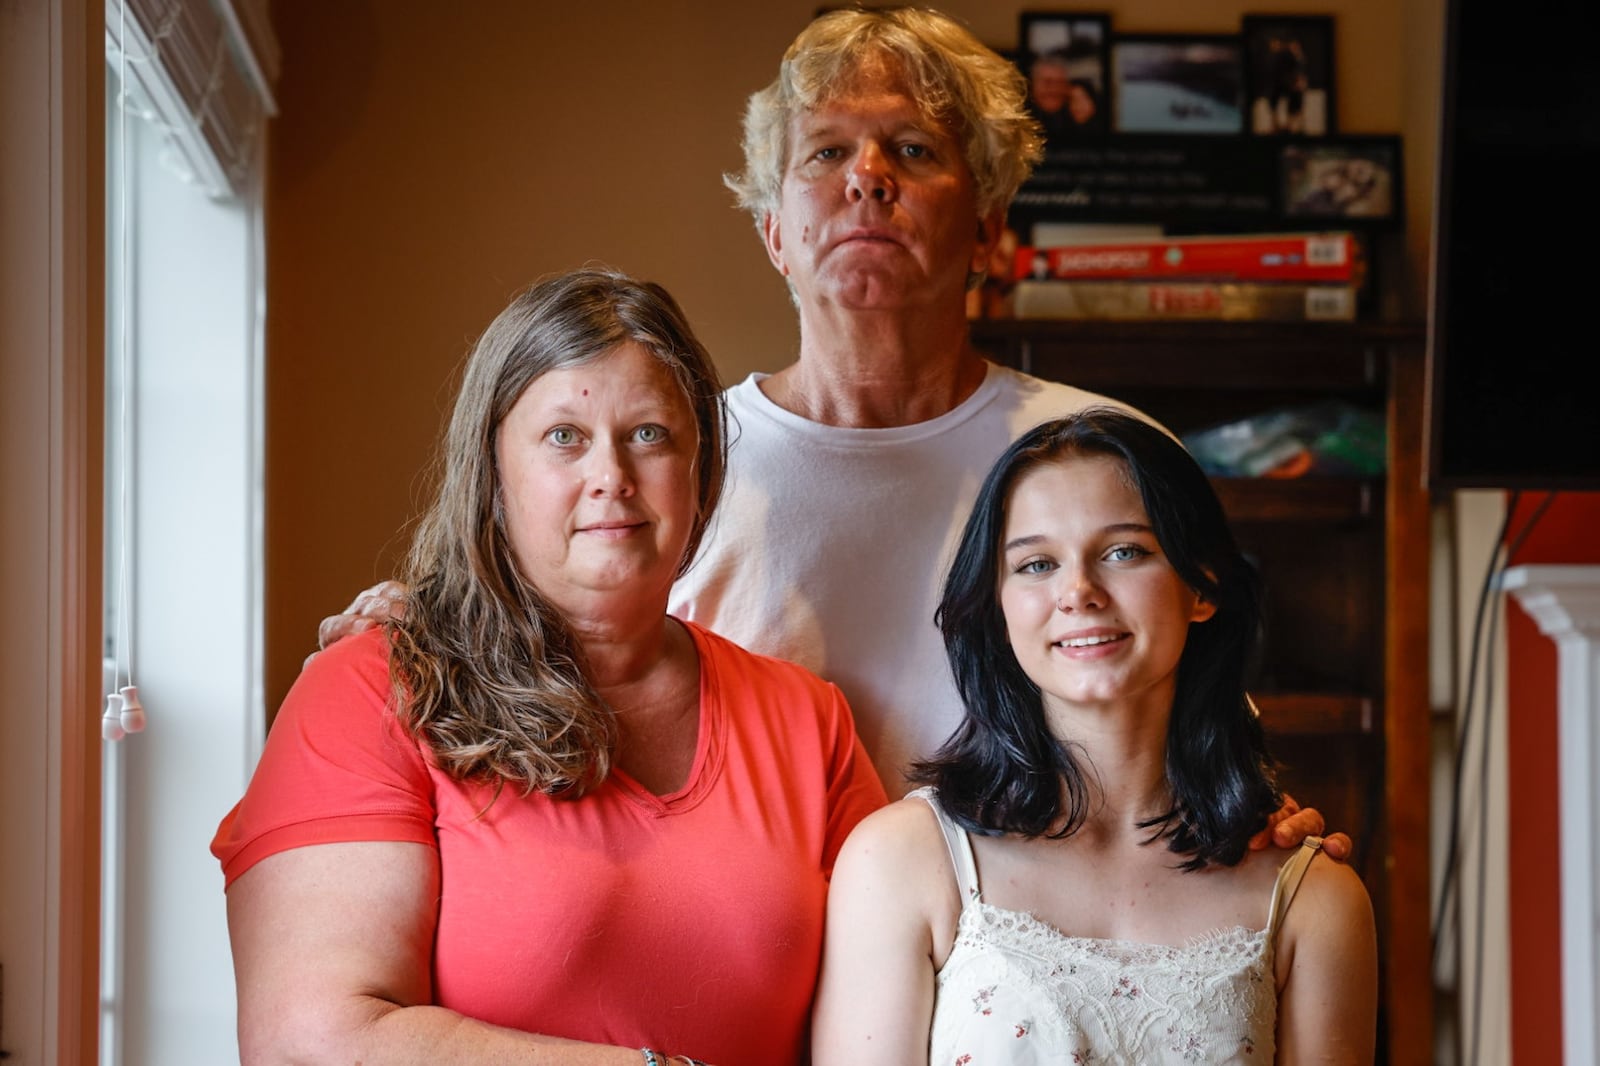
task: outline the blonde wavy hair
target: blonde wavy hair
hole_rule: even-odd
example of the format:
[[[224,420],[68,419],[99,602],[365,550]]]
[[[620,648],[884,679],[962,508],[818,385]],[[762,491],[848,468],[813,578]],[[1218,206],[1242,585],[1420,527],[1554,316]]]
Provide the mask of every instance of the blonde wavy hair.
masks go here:
[[[589,364],[629,341],[638,342],[671,370],[693,411],[698,428],[696,512],[678,574],[691,563],[721,493],[725,468],[725,415],[721,384],[711,358],[672,297],[661,287],[609,269],[591,268],[545,278],[518,295],[484,332],[470,355],[439,456],[437,498],[419,523],[403,573],[410,590],[404,617],[389,621],[391,677],[399,720],[452,778],[578,796],[608,776],[616,738],[614,716],[587,679],[580,648],[561,614],[518,571],[506,525],[494,444],[500,426],[528,385],[551,370]]]
[[[741,206],[751,212],[759,229],[765,216],[777,211],[787,162],[790,121],[795,115],[818,109],[856,89],[881,63],[894,73],[927,116],[947,124],[956,132],[975,183],[980,217],[1007,207],[1043,153],[1042,129],[1026,108],[1026,82],[1019,70],[948,16],[921,7],[835,10],[815,18],[787,48],[775,81],[749,98],[743,122],[744,171],[723,176]]]

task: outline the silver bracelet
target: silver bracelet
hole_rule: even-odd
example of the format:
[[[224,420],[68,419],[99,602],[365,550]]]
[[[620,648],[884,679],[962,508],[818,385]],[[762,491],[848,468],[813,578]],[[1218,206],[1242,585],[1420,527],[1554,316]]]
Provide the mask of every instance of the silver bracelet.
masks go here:
[[[645,1066],[665,1066],[657,1052],[647,1046],[640,1049],[644,1060]]]

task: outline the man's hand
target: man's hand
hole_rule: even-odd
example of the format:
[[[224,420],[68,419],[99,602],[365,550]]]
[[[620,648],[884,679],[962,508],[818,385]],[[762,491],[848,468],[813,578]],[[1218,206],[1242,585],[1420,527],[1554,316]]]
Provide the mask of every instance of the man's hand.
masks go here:
[[[324,618],[318,627],[318,649],[325,649],[337,641],[375,626],[391,617],[399,618],[404,616],[407,586],[397,581],[386,580],[361,592],[342,613]],[[308,662],[318,653],[314,652],[304,662]]]
[[[1270,846],[1289,848],[1298,847],[1308,835],[1322,835],[1325,827],[1323,816],[1314,808],[1302,809],[1292,797],[1285,794],[1283,807],[1270,816],[1267,827],[1250,839],[1251,850],[1260,850]],[[1354,846],[1348,835],[1338,832],[1324,836],[1323,851],[1336,860],[1348,861]]]

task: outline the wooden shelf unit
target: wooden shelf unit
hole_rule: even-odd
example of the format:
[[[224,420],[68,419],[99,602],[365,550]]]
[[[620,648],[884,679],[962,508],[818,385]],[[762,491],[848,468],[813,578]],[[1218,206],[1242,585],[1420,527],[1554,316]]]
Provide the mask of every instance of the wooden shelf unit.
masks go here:
[[[1339,399],[1382,414],[1386,433],[1386,474],[1377,478],[1217,479],[1216,485],[1245,550],[1256,558],[1267,584],[1268,631],[1263,667],[1253,689],[1288,791],[1356,840],[1354,863],[1372,894],[1378,920],[1381,975],[1379,1062],[1404,1066],[1433,1060],[1428,862],[1429,746],[1428,638],[1430,509],[1422,478],[1424,328],[1419,324],[997,320],[973,322],[975,345],[1003,364],[1110,396],[1138,407],[1180,435],[1269,410]]]

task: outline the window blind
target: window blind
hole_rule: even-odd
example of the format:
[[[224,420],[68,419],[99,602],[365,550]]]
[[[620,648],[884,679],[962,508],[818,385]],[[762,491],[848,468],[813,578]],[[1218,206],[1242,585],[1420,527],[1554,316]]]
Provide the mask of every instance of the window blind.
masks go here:
[[[265,12],[265,0],[106,0],[106,33],[108,62],[126,73],[120,104],[161,128],[172,151],[168,159],[180,175],[219,199],[237,196],[245,189],[264,120],[277,111],[272,92],[280,57]]]

